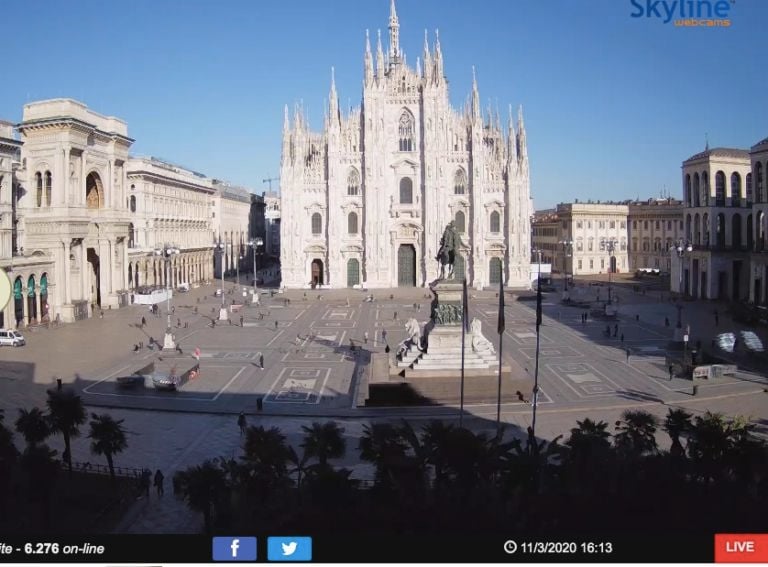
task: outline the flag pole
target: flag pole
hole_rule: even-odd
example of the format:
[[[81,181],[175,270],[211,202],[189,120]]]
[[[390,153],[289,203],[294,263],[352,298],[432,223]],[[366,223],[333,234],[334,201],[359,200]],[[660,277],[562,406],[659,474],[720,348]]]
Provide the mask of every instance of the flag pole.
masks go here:
[[[534,384],[532,400],[532,422],[530,434],[530,440],[535,447],[535,434],[538,398],[539,388],[538,383],[539,365],[540,343],[540,327],[542,323],[542,300],[541,277],[541,252],[539,249],[538,254],[537,296],[536,321],[536,340],[535,361]]]
[[[467,288],[466,277],[463,280],[462,305],[462,325],[461,348],[461,360],[460,383],[460,406],[459,427],[463,428],[464,406],[465,372],[465,338],[468,313],[467,298]]]
[[[497,400],[497,416],[496,420],[497,424],[497,435],[499,435],[501,430],[501,400],[502,378],[502,368],[503,360],[502,356],[503,348],[503,335],[505,327],[504,300],[504,296],[503,281],[500,281],[498,322],[497,329],[499,336],[499,360],[498,377]]]

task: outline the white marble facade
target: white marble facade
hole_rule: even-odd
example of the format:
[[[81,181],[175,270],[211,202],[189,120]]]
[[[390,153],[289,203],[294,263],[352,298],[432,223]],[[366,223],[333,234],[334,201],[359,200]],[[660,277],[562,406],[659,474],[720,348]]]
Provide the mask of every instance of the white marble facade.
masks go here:
[[[453,219],[462,239],[455,272],[477,288],[497,284],[501,279],[509,287],[529,288],[530,218],[532,214],[526,134],[521,110],[514,128],[511,113],[505,133],[498,110],[482,113],[476,79],[465,107],[460,112],[451,107],[439,38],[430,46],[426,33],[422,58],[411,68],[399,43],[399,20],[392,0],[389,23],[389,49],[385,56],[379,36],[375,55],[366,31],[362,106],[345,115],[340,110],[333,74],[324,128],[320,133],[310,131],[302,108],[295,108],[292,124],[285,108],[280,179],[281,203],[281,259],[282,285],[291,289],[318,285],[338,288],[362,285],[373,288],[424,286],[437,277],[439,265],[435,259],[444,227]]]

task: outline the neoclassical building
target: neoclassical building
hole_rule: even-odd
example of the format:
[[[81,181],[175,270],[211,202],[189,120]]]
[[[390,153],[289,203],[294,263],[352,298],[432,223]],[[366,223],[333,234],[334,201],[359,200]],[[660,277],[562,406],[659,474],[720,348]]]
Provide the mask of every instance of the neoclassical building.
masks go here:
[[[751,169],[747,183],[749,190],[748,196],[754,198],[752,209],[755,219],[753,225],[754,235],[748,234],[747,238],[752,244],[751,249],[749,295],[749,300],[756,305],[764,306],[768,305],[768,137],[751,147],[749,154]],[[751,189],[754,183],[754,191]]]
[[[741,149],[727,148],[706,148],[704,152],[697,153],[682,163],[685,236],[693,251],[673,258],[672,290],[697,298],[742,300],[750,297],[750,253],[759,234],[760,223],[755,221],[753,207],[754,200],[749,152]]]
[[[92,316],[96,310],[115,308],[130,304],[135,288],[146,285],[175,287],[182,283],[193,284],[213,279],[216,243],[225,242],[223,261],[234,272],[239,248],[244,255],[250,211],[250,192],[155,158],[128,158],[131,144],[125,121],[96,113],[77,100],[55,99],[26,104],[19,124],[0,122],[0,266],[12,282],[13,295],[9,304],[0,311],[0,328],[11,328],[57,320],[67,322]],[[167,263],[159,252],[168,245],[179,250]]]
[[[435,259],[443,229],[453,219],[461,239],[455,274],[478,288],[502,282],[511,287],[529,287],[530,219],[532,214],[526,135],[520,110],[515,131],[511,115],[505,133],[498,111],[481,112],[479,91],[474,75],[471,96],[462,110],[451,108],[439,37],[430,47],[426,33],[421,61],[417,59],[415,68],[408,65],[399,41],[399,23],[393,0],[390,7],[388,51],[385,55],[379,33],[375,56],[366,32],[362,105],[345,115],[340,111],[333,73],[323,132],[311,132],[301,108],[295,109],[292,125],[285,108],[280,179],[281,205],[281,258],[282,286],[294,288],[311,286],[350,287],[363,284],[369,287],[424,286],[437,277],[439,267]]]

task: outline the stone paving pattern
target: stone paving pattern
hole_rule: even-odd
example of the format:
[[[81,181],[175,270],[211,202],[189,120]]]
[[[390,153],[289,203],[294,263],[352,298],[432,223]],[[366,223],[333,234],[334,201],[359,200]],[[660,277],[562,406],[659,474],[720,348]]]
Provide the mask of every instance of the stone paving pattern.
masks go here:
[[[47,388],[59,377],[79,390],[90,412],[107,412],[124,422],[129,433],[129,449],[115,458],[117,466],[160,468],[166,476],[166,496],[140,500],[118,530],[127,533],[193,533],[199,531],[201,520],[173,497],[170,482],[174,472],[216,456],[238,456],[241,450],[236,414],[245,411],[251,424],[279,427],[296,447],[302,439],[301,427],[314,420],[337,419],[345,429],[349,453],[339,464],[354,469],[356,478],[371,478],[371,466],[357,461],[357,441],[366,422],[406,417],[418,424],[432,418],[456,419],[457,407],[411,408],[353,408],[363,357],[354,354],[351,345],[382,354],[386,342],[393,346],[405,338],[404,322],[413,315],[423,325],[430,314],[424,289],[374,290],[375,302],[364,302],[365,293],[353,290],[293,291],[276,295],[262,294],[261,306],[246,306],[231,315],[233,325],[216,321],[221,300],[212,295],[218,285],[201,287],[174,297],[173,326],[183,354],[133,349],[134,344],[154,338],[162,342],[166,321],[164,304],[160,317],[153,317],[144,305],[103,312],[105,316],[52,329],[26,330],[27,347],[0,349],[0,407],[6,409],[6,422],[14,420],[18,407],[44,406]],[[583,309],[561,305],[558,292],[545,295],[539,379],[542,391],[538,408],[537,435],[548,440],[566,432],[586,416],[614,423],[625,409],[642,408],[662,417],[670,407],[683,407],[695,414],[708,410],[753,417],[763,435],[768,429],[768,380],[757,372],[740,371],[737,376],[698,382],[699,393],[693,397],[690,379],[669,379],[663,351],[671,337],[677,313],[666,292],[637,293],[620,283],[612,288],[619,307],[619,321],[580,321]],[[518,364],[533,380],[535,343],[535,301],[514,301],[508,298],[505,311],[504,359]],[[196,364],[191,352],[199,346],[201,374],[176,393],[118,389],[113,379],[154,362],[164,370]],[[691,340],[708,345],[717,332],[745,329],[729,319],[724,306],[711,302],[685,302],[683,321],[694,330]],[[498,300],[493,292],[471,292],[470,315],[482,318],[484,335],[498,345],[496,330]],[[506,403],[501,410],[509,435],[520,435],[531,423],[530,403]],[[466,405],[466,424],[476,430],[495,431],[496,406]],[[89,452],[89,441],[83,436],[73,441],[74,460],[101,462]],[[584,284],[571,296],[595,299],[599,292],[604,300],[607,289]],[[606,325],[618,324],[617,338],[602,335]],[[50,445],[61,451],[60,438],[53,438]],[[263,412],[257,410],[257,399],[264,398]],[[259,352],[264,356],[264,369],[259,368]],[[718,309],[719,321],[715,327],[713,310]],[[236,295],[225,294],[227,305]],[[765,329],[756,330],[765,341]],[[148,324],[141,329],[142,315]]]

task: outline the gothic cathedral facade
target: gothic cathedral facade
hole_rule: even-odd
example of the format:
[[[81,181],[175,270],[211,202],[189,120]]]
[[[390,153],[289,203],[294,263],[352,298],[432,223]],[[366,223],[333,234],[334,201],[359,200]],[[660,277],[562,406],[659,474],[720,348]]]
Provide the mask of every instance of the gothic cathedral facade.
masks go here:
[[[444,227],[453,220],[460,238],[454,277],[478,289],[503,283],[510,288],[529,288],[531,203],[526,135],[521,109],[514,127],[511,114],[505,136],[498,110],[482,114],[474,69],[472,91],[461,113],[451,107],[438,36],[431,49],[425,32],[423,59],[410,68],[399,44],[399,23],[394,4],[391,0],[388,54],[384,54],[379,33],[375,59],[366,33],[362,106],[344,115],[340,112],[333,73],[323,132],[310,132],[303,110],[297,107],[291,123],[286,105],[283,131],[280,182],[282,215],[281,228],[281,263],[282,285],[287,288],[318,287],[358,287],[377,288],[425,286],[438,277],[439,266],[436,257]]]

